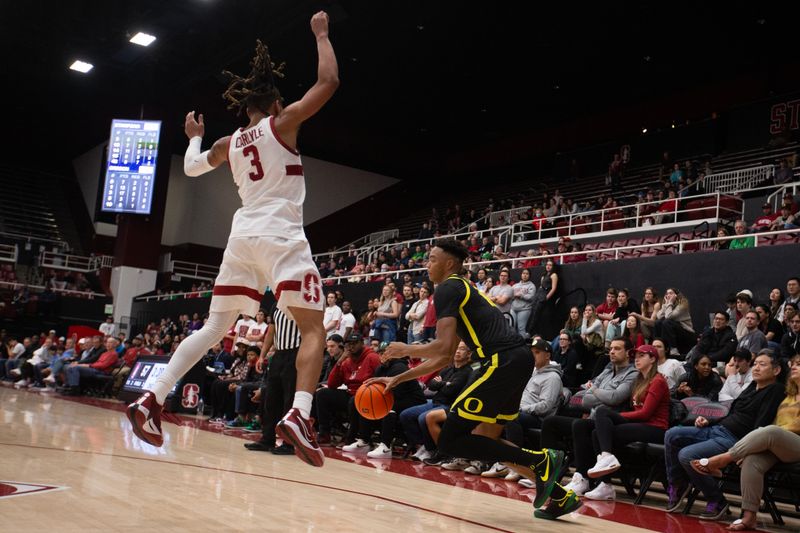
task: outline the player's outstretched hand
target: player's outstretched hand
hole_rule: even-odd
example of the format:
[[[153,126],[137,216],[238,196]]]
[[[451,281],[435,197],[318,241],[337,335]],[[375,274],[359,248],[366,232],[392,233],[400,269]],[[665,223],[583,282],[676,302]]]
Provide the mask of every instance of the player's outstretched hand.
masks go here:
[[[399,376],[395,376],[393,377],[376,377],[370,378],[364,381],[364,385],[369,385],[373,383],[383,383],[385,386],[385,390],[389,391],[395,387],[401,382],[397,381]]]
[[[329,18],[326,12],[320,11],[313,15],[310,22],[312,31],[317,38],[323,37],[328,35],[328,30]]]
[[[191,111],[186,115],[185,122],[185,132],[188,138],[190,139],[197,136],[204,137],[204,122],[203,115],[200,113],[198,117],[199,121],[194,118],[195,111]]]
[[[408,346],[406,343],[398,342],[392,342],[380,353],[387,359],[395,359],[402,358],[407,356]]]

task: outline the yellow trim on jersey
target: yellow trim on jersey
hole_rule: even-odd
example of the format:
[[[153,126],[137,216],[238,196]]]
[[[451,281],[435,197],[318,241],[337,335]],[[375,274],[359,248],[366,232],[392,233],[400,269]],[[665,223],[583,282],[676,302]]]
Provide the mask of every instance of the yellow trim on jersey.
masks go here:
[[[454,406],[458,405],[461,401],[469,397],[470,394],[480,385],[489,379],[498,365],[498,354],[496,353],[491,356],[491,362],[487,371],[460,394],[452,404]],[[459,408],[457,413],[461,416],[475,420],[490,421],[490,419],[469,413]]]
[[[460,408],[458,408],[457,413],[460,417],[471,420],[494,424],[496,424],[498,419],[501,420],[507,420],[509,421],[518,418],[519,412],[512,415],[506,415],[498,414],[496,418],[485,417],[477,415],[467,412]]]
[[[468,301],[471,295],[472,289],[469,282],[460,276],[452,275],[448,278],[462,281],[464,284],[466,289],[466,293],[465,297],[459,306],[459,314],[467,329],[471,339],[476,347],[476,351],[481,359],[486,357],[481,344],[474,329],[464,311],[464,307]],[[494,307],[496,307],[494,303],[486,297],[486,295],[478,290],[478,294],[485,299],[488,303]]]

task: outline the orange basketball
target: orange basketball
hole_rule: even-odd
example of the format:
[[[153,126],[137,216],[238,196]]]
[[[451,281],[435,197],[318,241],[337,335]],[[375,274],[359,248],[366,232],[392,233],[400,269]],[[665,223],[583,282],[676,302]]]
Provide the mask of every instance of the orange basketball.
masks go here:
[[[393,393],[385,390],[385,385],[382,383],[373,383],[369,385],[362,384],[357,391],[355,397],[355,406],[359,414],[365,418],[371,420],[379,420],[385,417],[390,411],[393,405],[394,400]]]

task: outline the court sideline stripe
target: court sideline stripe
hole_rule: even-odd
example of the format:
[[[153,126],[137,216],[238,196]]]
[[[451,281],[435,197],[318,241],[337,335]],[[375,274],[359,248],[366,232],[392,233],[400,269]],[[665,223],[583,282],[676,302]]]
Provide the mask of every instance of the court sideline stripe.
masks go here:
[[[420,506],[413,504],[392,499],[378,495],[309,482],[249,472],[240,471],[166,460],[161,460],[144,457],[129,456],[103,452],[97,452],[85,450],[68,450],[60,448],[12,443],[0,442],[0,446],[19,447],[29,449],[36,449],[93,455],[99,455],[124,459],[139,460],[215,471],[220,472],[237,474],[281,481],[337,491],[362,496],[367,496],[391,503],[442,516],[461,522],[505,533],[513,533],[513,531],[500,528]]]

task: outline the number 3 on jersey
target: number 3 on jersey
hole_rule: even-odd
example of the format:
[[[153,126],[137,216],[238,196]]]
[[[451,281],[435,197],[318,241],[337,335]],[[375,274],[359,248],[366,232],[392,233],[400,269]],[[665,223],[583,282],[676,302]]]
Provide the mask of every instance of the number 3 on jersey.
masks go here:
[[[256,147],[251,144],[243,149],[242,153],[246,156],[250,156],[251,158],[250,162],[255,171],[249,173],[249,177],[252,181],[256,181],[260,180],[264,177],[264,173],[262,168],[258,151]]]

